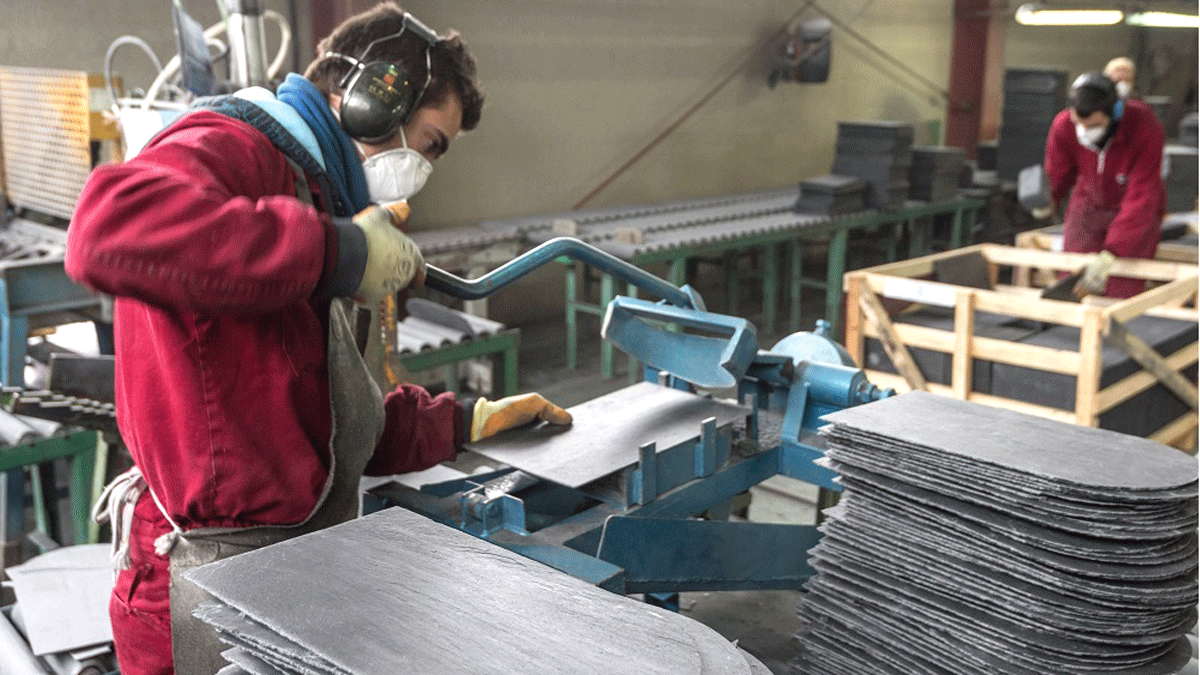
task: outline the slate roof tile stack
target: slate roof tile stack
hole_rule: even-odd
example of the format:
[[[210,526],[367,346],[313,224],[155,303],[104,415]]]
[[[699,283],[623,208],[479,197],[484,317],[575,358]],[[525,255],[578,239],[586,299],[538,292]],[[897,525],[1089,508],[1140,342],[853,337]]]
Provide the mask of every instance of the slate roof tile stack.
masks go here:
[[[1077,426],[916,391],[826,416],[827,463],[838,473],[846,491],[823,525],[823,539],[809,554],[816,572],[798,612],[805,623],[797,636],[802,651],[793,665],[802,674],[945,675],[955,673],[1014,675],[1166,674],[1179,672],[1191,655],[1185,634],[1195,625],[1197,598],[1197,463],[1194,457],[1147,440],[1103,430]]]

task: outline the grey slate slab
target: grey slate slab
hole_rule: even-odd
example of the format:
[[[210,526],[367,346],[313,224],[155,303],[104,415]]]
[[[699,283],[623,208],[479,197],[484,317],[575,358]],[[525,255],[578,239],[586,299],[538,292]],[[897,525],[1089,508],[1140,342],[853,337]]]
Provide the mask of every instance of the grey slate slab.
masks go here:
[[[645,443],[655,442],[659,451],[699,436],[702,421],[709,417],[716,417],[718,428],[747,415],[747,409],[729,401],[707,398],[649,383],[641,382],[570,408],[574,421],[570,428],[546,426],[511,431],[467,445],[471,449],[489,458],[562,485],[578,487],[638,462],[639,448]]]
[[[911,443],[935,447],[946,453],[974,461],[1005,467],[1069,484],[1135,491],[1150,491],[1185,487],[1195,484],[1197,476],[1196,458],[1155,442],[1103,430],[1078,426],[921,392],[912,392],[826,415],[824,419]],[[1047,439],[1054,439],[1054,452],[1047,452]]]
[[[532,675],[564,672],[611,675],[704,673],[738,675],[751,672],[748,663],[725,638],[697,622],[597,588],[551,568],[400,508],[392,508],[331,528],[197,568],[188,577],[214,595],[216,600],[305,650],[309,656],[328,661],[336,671],[358,674],[435,673],[450,675],[478,673],[483,665],[489,673]]]

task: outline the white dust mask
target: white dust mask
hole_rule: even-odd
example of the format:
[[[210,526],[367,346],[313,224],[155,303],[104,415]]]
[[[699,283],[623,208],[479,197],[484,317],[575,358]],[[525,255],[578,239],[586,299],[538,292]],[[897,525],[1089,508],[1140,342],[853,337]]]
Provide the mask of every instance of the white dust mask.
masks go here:
[[[368,157],[363,163],[370,198],[374,203],[385,204],[407,200],[422,189],[432,170],[432,165],[423,155],[408,147],[402,127],[400,133],[404,147],[385,151]]]
[[[1107,129],[1107,125],[1101,125],[1089,128],[1077,122],[1076,127],[1076,132],[1077,138],[1080,144],[1085,146],[1096,147],[1103,138]]]

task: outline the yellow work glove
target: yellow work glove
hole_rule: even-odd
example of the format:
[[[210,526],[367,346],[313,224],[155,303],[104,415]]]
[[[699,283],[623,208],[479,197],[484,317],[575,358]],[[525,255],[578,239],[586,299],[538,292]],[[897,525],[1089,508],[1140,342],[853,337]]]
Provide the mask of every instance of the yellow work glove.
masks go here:
[[[478,399],[474,407],[471,429],[471,441],[476,441],[515,427],[540,419],[558,425],[566,425],[572,423],[572,416],[564,409],[550,402],[536,393],[508,397],[495,401],[490,401],[482,397]]]
[[[362,279],[355,293],[355,299],[368,304],[375,303],[411,285],[418,286],[423,285],[425,273],[425,263],[417,245],[394,224],[398,214],[396,209],[372,206],[354,216],[353,223],[362,229],[366,238],[367,258]],[[405,217],[408,207],[401,202]]]
[[[1077,298],[1082,298],[1087,295],[1101,295],[1105,292],[1110,270],[1116,258],[1110,251],[1101,251],[1095,259],[1082,269],[1083,275],[1074,287],[1073,292]]]

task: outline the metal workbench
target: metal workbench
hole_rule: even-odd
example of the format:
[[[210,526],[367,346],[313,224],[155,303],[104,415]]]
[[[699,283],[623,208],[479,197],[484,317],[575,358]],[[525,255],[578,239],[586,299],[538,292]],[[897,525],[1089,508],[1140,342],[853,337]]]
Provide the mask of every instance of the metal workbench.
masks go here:
[[[662,226],[660,213],[653,216],[655,229],[641,230],[638,225],[643,216],[623,218],[622,233],[642,233],[638,236],[618,238],[614,235],[593,241],[600,248],[638,266],[667,263],[666,279],[677,286],[685,284],[689,260],[708,257],[724,257],[727,298],[734,300],[739,274],[736,256],[753,249],[760,249],[763,257],[762,292],[763,317],[760,325],[765,336],[774,334],[780,273],[779,244],[789,248],[789,330],[799,330],[802,286],[815,286],[825,291],[825,319],[835,326],[841,325],[842,301],[842,278],[845,271],[850,234],[882,227],[910,227],[915,220],[950,214],[953,218],[948,246],[955,249],[967,243],[983,200],[966,198],[946,202],[930,203],[910,202],[903,208],[885,212],[871,211],[836,217],[797,213],[787,210],[674,227]],[[578,297],[578,264],[563,259],[565,265],[565,311],[568,369],[577,367],[578,313],[601,315],[616,293],[613,278],[601,274],[598,304],[592,304]],[[829,238],[825,281],[803,279],[801,264],[805,245],[823,238]],[[605,341],[601,346],[601,372],[606,377],[613,376],[612,345]],[[696,222],[686,210],[675,213],[681,222]],[[627,287],[624,294],[636,297],[636,288]],[[618,226],[610,220],[605,229],[615,232]],[[727,313],[736,313],[736,306],[725,307]],[[908,256],[929,252],[909,250]],[[891,251],[892,260],[899,252]]]

